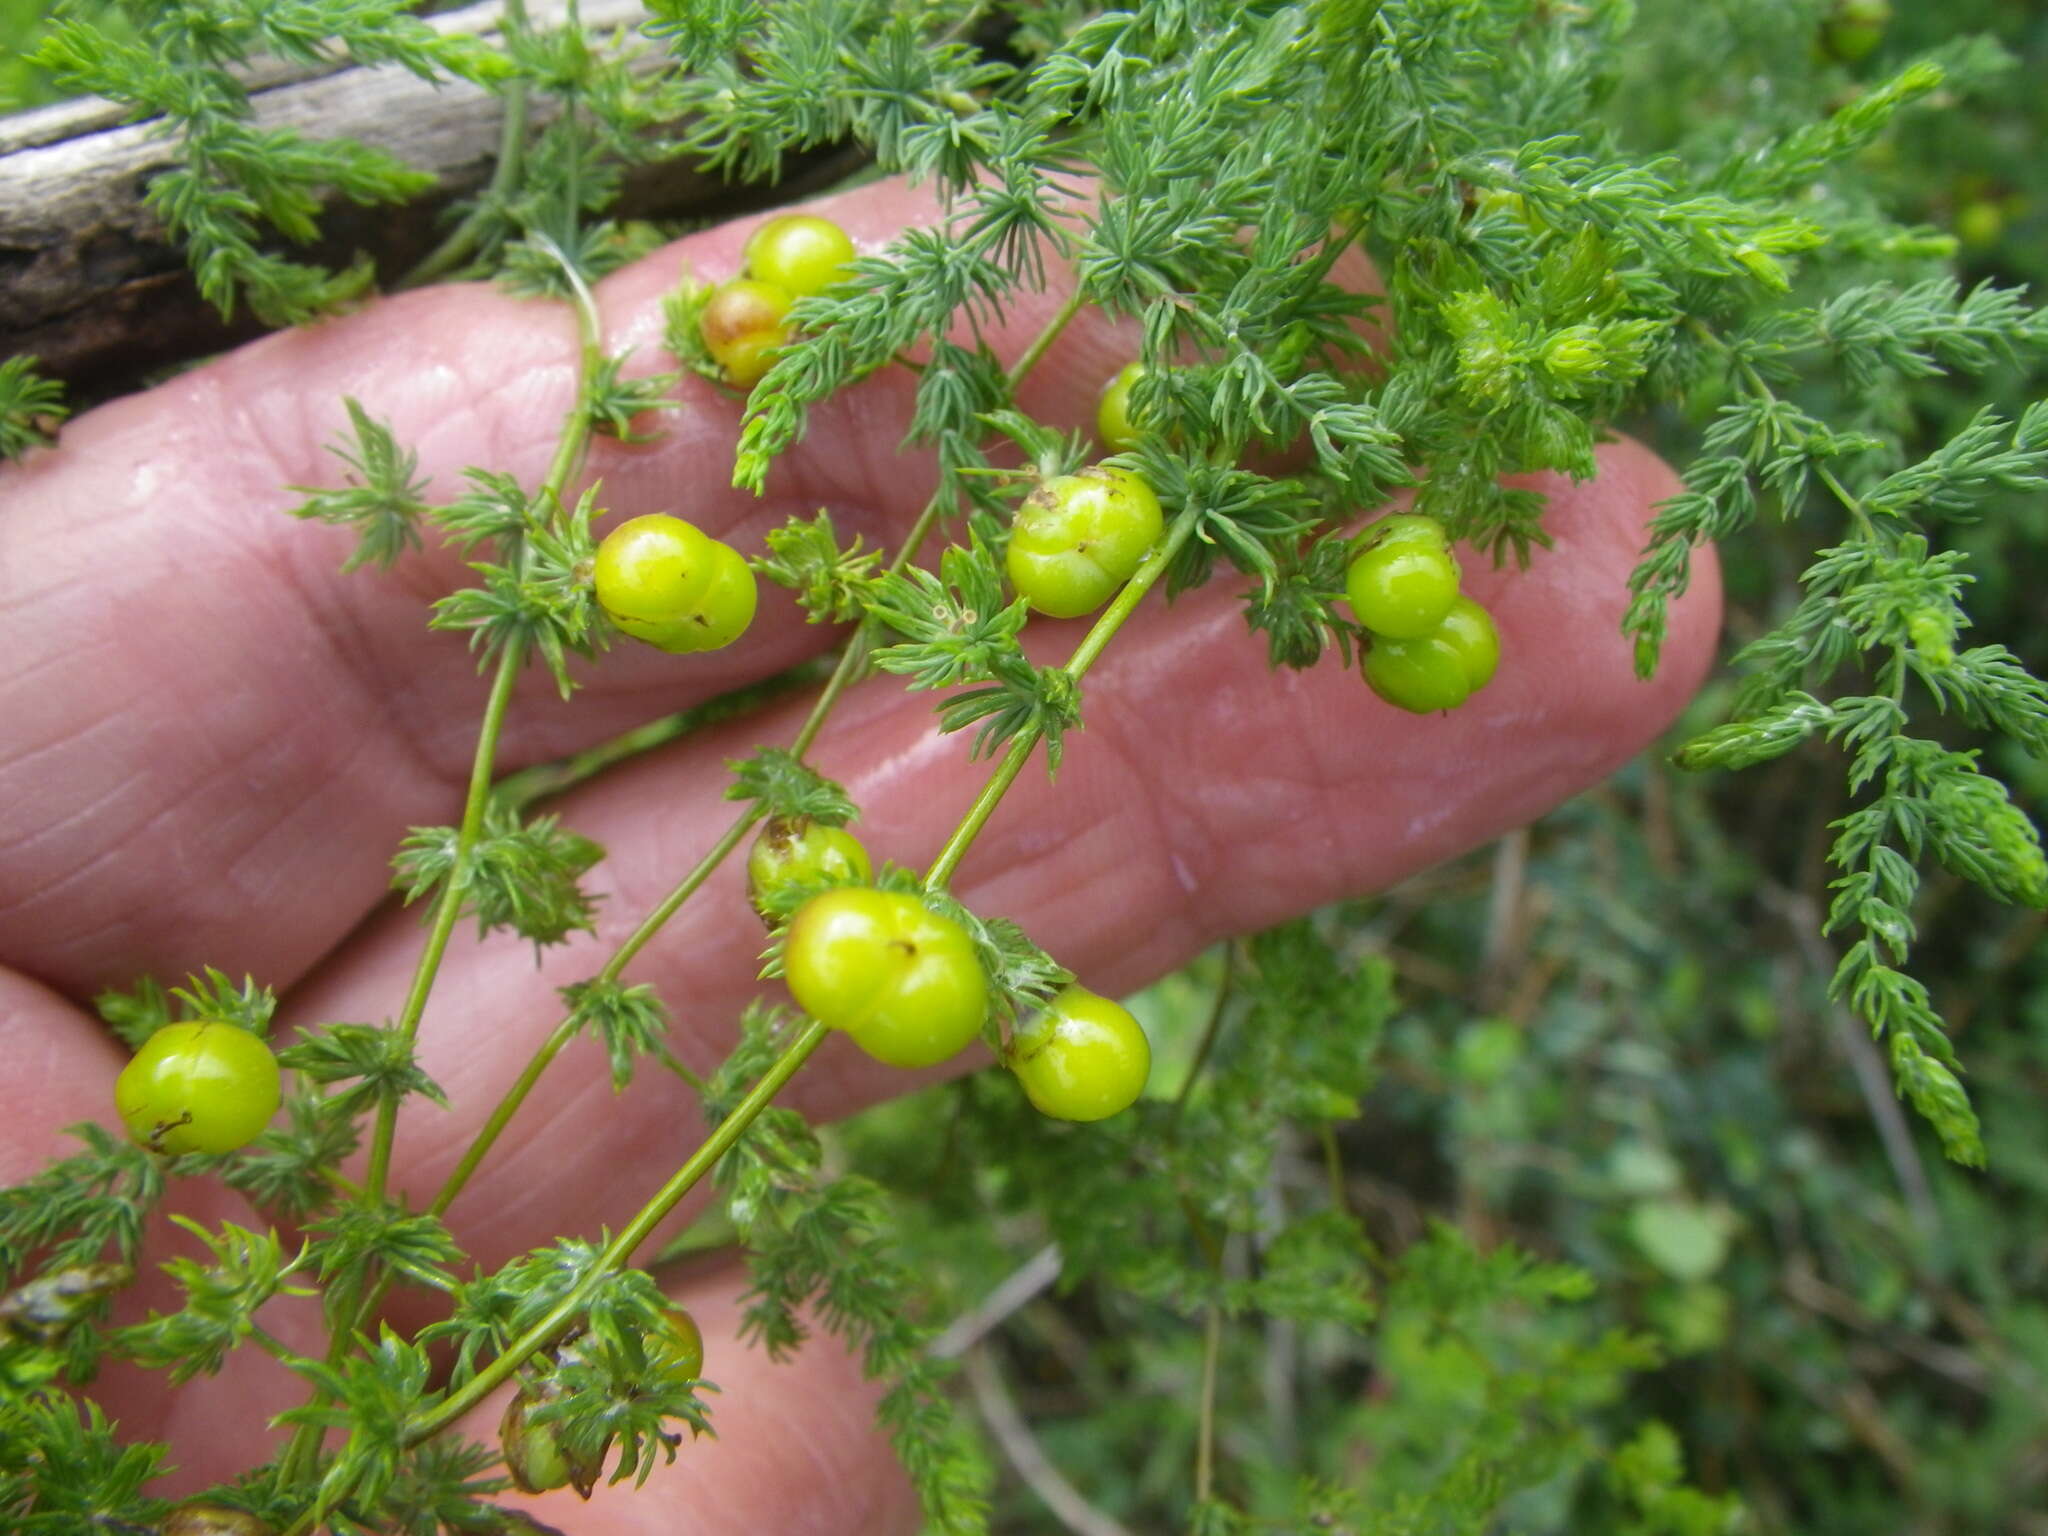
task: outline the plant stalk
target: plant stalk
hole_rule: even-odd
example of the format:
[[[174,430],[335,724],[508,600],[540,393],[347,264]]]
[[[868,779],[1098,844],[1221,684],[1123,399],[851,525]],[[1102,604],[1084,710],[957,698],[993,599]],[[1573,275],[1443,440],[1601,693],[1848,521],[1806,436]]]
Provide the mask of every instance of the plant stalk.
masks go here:
[[[1075,681],[1083,677],[1163,573],[1194,530],[1196,515],[1184,510],[1168,528],[1167,533],[1082,639],[1064,668]],[[945,887],[1037,745],[1043,732],[1035,727],[1020,734],[926,873],[925,883],[928,890]]]

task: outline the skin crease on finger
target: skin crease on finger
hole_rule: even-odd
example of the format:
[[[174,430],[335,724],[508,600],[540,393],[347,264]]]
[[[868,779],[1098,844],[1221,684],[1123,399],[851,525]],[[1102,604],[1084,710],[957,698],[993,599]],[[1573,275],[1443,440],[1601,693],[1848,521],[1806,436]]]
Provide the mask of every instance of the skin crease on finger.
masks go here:
[[[160,393],[82,418],[63,453],[0,482],[0,644],[24,661],[0,687],[0,957],[70,993],[210,963],[293,989],[287,1021],[387,1017],[418,953],[417,916],[372,912],[400,829],[453,816],[482,687],[458,636],[421,637],[422,602],[457,579],[447,558],[421,557],[388,576],[334,572],[347,538],[283,519],[278,481],[335,482],[316,445],[333,434],[345,389],[417,437],[438,496],[471,459],[537,475],[568,383],[561,326],[479,289],[414,297],[253,349]],[[1088,729],[1072,739],[1058,785],[1029,770],[962,871],[958,893],[978,910],[1013,916],[1095,989],[1119,993],[1171,967],[1214,937],[1395,880],[1525,820],[1613,769],[1667,724],[1705,671],[1719,620],[1710,556],[1674,617],[1664,673],[1637,684],[1615,625],[1649,505],[1676,489],[1667,469],[1625,443],[1606,450],[1597,483],[1552,487],[1559,546],[1523,575],[1468,574],[1499,615],[1507,647],[1500,677],[1464,711],[1419,721],[1380,703],[1333,661],[1309,674],[1270,674],[1226,584],[1143,612],[1087,682]],[[424,1063],[460,1107],[406,1115],[400,1183],[424,1196],[555,1017],[553,987],[581,978],[727,823],[723,760],[794,732],[792,705],[632,764],[555,807],[611,851],[592,879],[605,898],[599,935],[534,960],[524,943],[458,944],[423,1034]],[[459,1234],[484,1263],[563,1231],[617,1222],[696,1141],[689,1095],[656,1071],[615,1101],[595,1049],[575,1047],[455,1215]],[[728,448],[737,407],[692,384],[689,411],[659,448],[604,450],[600,464],[615,511],[684,510],[715,533],[759,529],[827,498],[875,540],[911,512],[921,470],[893,457],[903,402],[898,379],[825,413],[800,463],[758,507],[701,472]],[[880,678],[850,698],[817,754],[864,806],[860,832],[877,858],[928,859],[987,771],[933,731],[929,703]],[[504,766],[550,756],[791,661],[823,641],[781,602],[740,648],[686,666],[628,647],[565,712],[537,682],[519,700]],[[0,1033],[36,1042],[37,1070],[1,1085],[0,1172],[18,1178],[59,1147],[57,1126],[106,1112],[119,1049],[58,998],[16,978],[0,996]],[[697,1067],[723,1055],[762,941],[730,866],[633,969],[675,1005],[679,1051]],[[1081,421],[1126,342],[1085,326],[1055,350],[1032,408],[1057,422]],[[835,1115],[899,1089],[903,1081],[834,1040],[793,1089],[810,1112]],[[612,281],[619,339],[653,340],[653,296],[674,279],[674,251]],[[180,1389],[178,1421],[215,1428],[274,1403],[230,1378]],[[901,200],[834,209],[868,242],[903,223]],[[716,230],[689,249],[713,276],[734,268],[744,232]],[[1082,626],[1039,624],[1040,660],[1057,659]],[[115,518],[120,560],[79,506]]]

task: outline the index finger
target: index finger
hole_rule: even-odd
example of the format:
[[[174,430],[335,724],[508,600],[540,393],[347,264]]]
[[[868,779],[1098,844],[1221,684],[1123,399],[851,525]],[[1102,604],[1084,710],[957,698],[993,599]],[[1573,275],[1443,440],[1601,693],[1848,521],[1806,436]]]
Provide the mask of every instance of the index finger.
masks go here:
[[[485,689],[461,635],[424,633],[428,602],[470,579],[459,554],[432,548],[389,571],[339,572],[351,534],[294,523],[287,484],[336,484],[340,468],[326,450],[354,397],[416,451],[430,498],[450,498],[469,464],[539,481],[577,386],[575,325],[565,306],[521,301],[478,284],[412,294],[256,344],[149,393],[100,408],[70,426],[62,449],[0,478],[0,651],[16,663],[0,675],[0,957],[74,996],[145,973],[176,976],[208,964],[286,986],[345,935],[387,891],[389,853],[408,826],[450,821],[459,813]],[[933,480],[926,458],[897,452],[915,381],[891,369],[818,410],[810,435],[757,500],[728,483],[740,402],[692,375],[652,444],[599,443],[590,467],[615,514],[673,511],[748,549],[788,516],[829,504],[842,529],[886,546],[919,508]],[[654,717],[780,670],[830,642],[782,593],[767,592],[755,627],[729,650],[679,660],[630,645],[579,671],[588,686],[566,707],[542,674],[523,680],[500,750],[501,769],[561,757]],[[681,242],[612,277],[601,294],[608,345],[656,368],[663,298],[686,263],[713,277],[737,270],[747,228],[725,226]],[[1029,409],[1063,423],[1092,395],[1119,344],[1101,316],[1081,317],[1027,387]],[[820,204],[870,247],[936,213],[929,201],[891,184]],[[1025,293],[1002,322],[999,345],[1036,329],[1058,296]]]

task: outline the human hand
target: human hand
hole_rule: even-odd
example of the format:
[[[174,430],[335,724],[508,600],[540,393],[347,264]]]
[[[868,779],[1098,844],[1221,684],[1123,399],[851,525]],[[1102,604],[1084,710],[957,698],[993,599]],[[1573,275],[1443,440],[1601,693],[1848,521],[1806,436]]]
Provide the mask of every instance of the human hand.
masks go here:
[[[263,343],[73,422],[61,447],[0,481],[0,869],[0,1181],[16,1182],[65,1148],[62,1125],[111,1118],[111,1084],[124,1055],[85,1006],[98,988],[213,966],[278,989],[281,1025],[389,1017],[411,978],[420,923],[388,905],[388,857],[407,827],[454,819],[485,687],[460,637],[425,630],[425,603],[464,582],[460,557],[433,549],[388,572],[339,573],[349,536],[293,523],[286,484],[330,484],[345,394],[391,424],[444,498],[470,463],[537,480],[575,385],[573,322],[562,309],[461,286],[418,293]],[[1708,664],[1719,612],[1708,560],[1673,615],[1662,673],[1640,684],[1617,625],[1647,513],[1677,482],[1638,446],[1608,446],[1598,481],[1548,484],[1555,547],[1524,572],[1467,571],[1504,635],[1499,677],[1455,714],[1417,719],[1386,706],[1334,660],[1305,674],[1269,671],[1228,581],[1141,610],[1087,681],[1088,720],[1054,782],[1029,770],[965,863],[955,889],[975,910],[1012,917],[1096,991],[1128,992],[1215,941],[1396,880],[1526,821],[1625,762],[1673,717]],[[422,1063],[455,1107],[410,1106],[400,1122],[395,1186],[423,1201],[559,1015],[555,988],[582,978],[730,821],[724,760],[793,735],[801,701],[701,733],[575,790],[552,809],[607,848],[598,931],[542,957],[511,935],[453,949],[421,1030]],[[732,1339],[738,1279],[719,1270],[694,1277],[683,1299],[704,1325],[718,1439],[692,1446],[651,1492],[541,1516],[586,1532],[668,1530],[685,1497],[696,1532],[916,1529],[913,1507],[876,1435],[854,1367],[823,1342],[779,1367]],[[600,444],[589,468],[614,516],[673,511],[747,551],[788,515],[828,505],[842,529],[886,547],[925,499],[929,468],[896,455],[911,383],[880,375],[823,411],[758,502],[726,485],[740,406],[694,378],[654,444]],[[450,1214],[457,1237],[485,1266],[565,1232],[617,1226],[696,1141],[693,1097],[654,1072],[615,1100],[595,1046],[577,1045]],[[581,672],[587,686],[566,706],[540,674],[522,683],[500,751],[501,770],[549,760],[788,666],[832,640],[770,590],[754,628],[730,650],[682,659],[624,646]],[[885,676],[857,687],[812,755],[863,807],[859,833],[875,855],[914,865],[930,858],[986,776],[919,699]],[[301,1398],[304,1385],[248,1349],[223,1374],[176,1390],[116,1368],[96,1391],[130,1436],[169,1439],[189,1480],[214,1481],[264,1458],[262,1420]],[[677,1054],[698,1069],[722,1058],[753,980],[761,932],[728,865],[630,972],[670,1002]],[[653,364],[662,294],[685,259],[707,275],[735,270],[745,230],[727,226],[684,241],[613,277],[601,291],[608,341]],[[1023,392],[1041,419],[1077,426],[1132,344],[1107,324],[1081,322],[1064,334]],[[793,1083],[792,1102],[821,1118],[893,1093],[902,1078],[834,1040]],[[884,186],[824,206],[866,244],[930,214],[922,200]],[[233,1195],[193,1183],[169,1202],[203,1221],[250,1218]],[[1008,318],[1013,338],[1030,334],[1057,301],[1043,298]],[[287,1341],[311,1344],[311,1314],[279,1320]]]

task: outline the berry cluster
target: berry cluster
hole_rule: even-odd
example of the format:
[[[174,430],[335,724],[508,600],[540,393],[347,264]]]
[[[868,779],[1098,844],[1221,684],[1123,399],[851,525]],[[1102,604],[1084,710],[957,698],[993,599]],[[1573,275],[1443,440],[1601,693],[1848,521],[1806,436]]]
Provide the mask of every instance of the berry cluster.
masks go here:
[[[745,275],[720,283],[706,302],[697,321],[705,349],[719,365],[726,382],[739,390],[750,388],[765,375],[777,351],[791,339],[786,315],[796,299],[822,292],[841,278],[856,252],[850,237],[834,222],[812,215],[788,214],[769,219],[754,232],[745,246]]]
[[[1364,658],[1365,679],[1380,697],[1402,709],[1421,714],[1456,708],[1493,678],[1499,658],[1499,637],[1491,616],[1481,605],[1460,593],[1461,570],[1442,527],[1434,518],[1402,513],[1375,523],[1346,571],[1346,592],[1355,616],[1373,637]]]
[[[810,817],[771,816],[747,856],[750,900],[780,938],[783,970],[792,997],[821,1024],[844,1032],[872,1057],[899,1068],[930,1068],[953,1057],[984,1031],[995,991],[974,934],[945,902],[879,882],[862,843],[843,827]],[[1392,703],[1418,713],[1453,708],[1492,678],[1500,643],[1489,614],[1460,592],[1460,568],[1441,525],[1426,516],[1396,515],[1373,525],[1346,571],[1349,604],[1372,638],[1363,667],[1373,689]],[[1068,620],[1099,610],[1159,548],[1166,522],[1155,489],[1134,469],[1103,462],[1043,479],[1018,507],[1005,554],[1006,575],[1018,595],[1036,613]],[[700,652],[731,645],[750,625],[757,603],[755,574],[740,552],[675,516],[653,514],[626,520],[599,544],[588,572],[596,601],[620,632],[670,653]],[[118,1108],[135,1139],[161,1153],[224,1152],[248,1143],[279,1106],[278,1061],[255,1032],[221,1021],[166,1026],[147,1042],[119,1081]],[[1131,1014],[1115,1002],[1070,984],[1010,1034],[1000,1053],[1036,1108],[1059,1119],[1095,1121],[1127,1109],[1142,1093],[1151,1063],[1147,1038]],[[746,244],[744,273],[714,288],[697,318],[702,339],[729,384],[751,386],[790,337],[785,316],[797,297],[820,292],[842,277],[856,252],[842,228],[814,215],[786,215],[765,221]],[[547,1389],[530,1382],[507,1419],[506,1443],[519,1445],[520,1481],[537,1487],[582,1481],[544,1431],[523,1419]],[[1139,446],[1129,398],[1145,367],[1133,361],[1104,387],[1095,423],[1102,446],[1120,454]],[[676,1369],[693,1375],[702,1357],[678,1345]]]
[[[902,1068],[929,1067],[950,1059],[980,1034],[989,1006],[989,985],[972,937],[956,919],[929,908],[917,895],[870,886],[871,862],[859,841],[842,827],[778,817],[760,832],[747,860],[751,899],[771,925],[793,900],[800,900],[783,938],[784,975],[792,995],[814,1018],[847,1034],[874,1059]],[[1011,1039],[1003,1057],[1036,1108],[1054,1118],[1090,1122],[1118,1113],[1138,1100],[1149,1074],[1150,1046],[1132,1014],[1114,1002],[1070,984]]]

